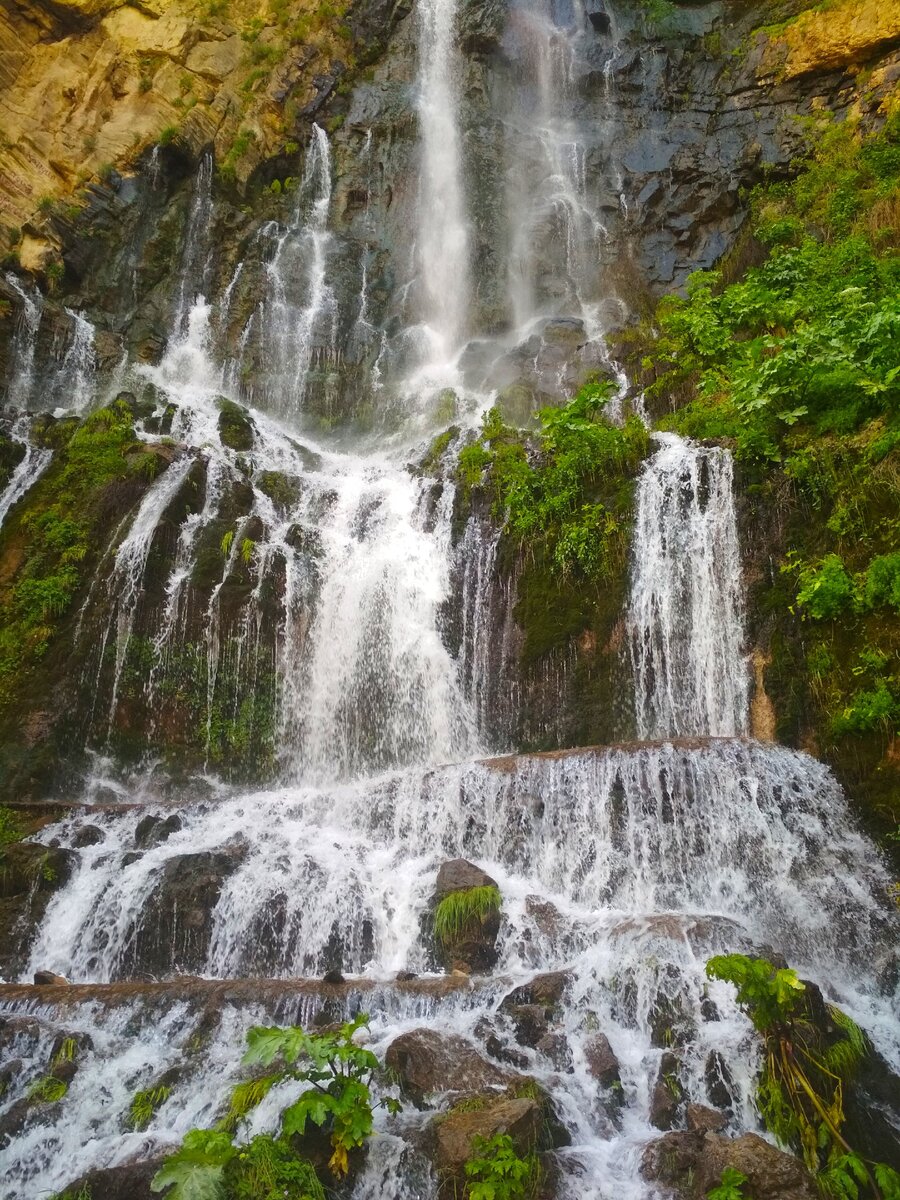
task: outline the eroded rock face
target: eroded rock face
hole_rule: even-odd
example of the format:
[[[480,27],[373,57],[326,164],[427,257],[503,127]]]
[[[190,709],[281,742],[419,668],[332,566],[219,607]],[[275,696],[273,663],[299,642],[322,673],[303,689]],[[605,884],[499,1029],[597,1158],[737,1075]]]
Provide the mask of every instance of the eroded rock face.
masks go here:
[[[755,1134],[745,1134],[734,1140],[717,1133],[672,1132],[650,1144],[644,1153],[641,1171],[646,1179],[669,1186],[681,1196],[698,1200],[719,1183],[725,1167],[731,1167],[746,1175],[745,1194],[752,1200],[812,1200],[817,1193],[812,1180],[799,1160],[779,1150]]]
[[[459,1095],[473,1095],[495,1089],[503,1089],[520,1077],[489,1062],[464,1038],[450,1034],[442,1035],[431,1029],[423,1028],[404,1033],[389,1046],[385,1060],[388,1069],[396,1072],[402,1090],[417,1104],[422,1104],[428,1096],[442,1094]]]
[[[141,921],[124,962],[120,964],[120,975],[147,974],[164,976],[174,971],[182,972],[201,971],[205,963],[212,932],[212,913],[225,879],[238,867],[246,851],[244,843],[238,842],[221,850],[180,856],[167,861],[162,869],[157,883],[143,911]]]

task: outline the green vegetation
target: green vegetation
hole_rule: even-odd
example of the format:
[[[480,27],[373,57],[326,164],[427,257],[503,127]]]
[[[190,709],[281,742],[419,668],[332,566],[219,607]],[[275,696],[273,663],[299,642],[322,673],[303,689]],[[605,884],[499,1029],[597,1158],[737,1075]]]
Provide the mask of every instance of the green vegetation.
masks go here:
[[[156,1112],[171,1095],[171,1087],[163,1084],[136,1092],[129,1107],[128,1123],[133,1130],[142,1131],[148,1127]]]
[[[380,1063],[372,1052],[356,1044],[355,1035],[367,1025],[368,1017],[364,1013],[335,1031],[309,1035],[298,1027],[255,1027],[248,1032],[244,1064],[275,1069],[235,1087],[227,1114],[216,1130],[191,1130],[178,1150],[166,1160],[150,1186],[158,1192],[168,1189],[168,1200],[324,1200],[324,1191],[313,1165],[299,1156],[291,1139],[302,1138],[310,1125],[317,1127],[329,1136],[332,1152],[328,1167],[337,1180],[348,1174],[350,1152],[362,1146],[373,1130],[373,1109],[382,1105],[392,1112],[399,1112],[399,1102],[387,1096],[373,1105],[371,1085]],[[289,1080],[311,1085],[280,1113],[278,1135],[257,1135],[245,1145],[235,1144],[232,1136],[246,1116],[277,1086]]]
[[[0,805],[0,855],[3,847],[19,841],[24,835],[21,823],[16,813],[8,807]]]
[[[481,886],[449,893],[437,904],[434,914],[434,931],[437,938],[446,945],[459,941],[468,930],[480,927],[492,915],[499,913],[501,906],[500,891],[494,886]]]
[[[491,498],[494,516],[503,522],[506,534],[533,551],[539,546],[545,559],[563,574],[574,572],[591,579],[609,578],[625,561],[632,490],[630,482],[647,452],[648,436],[642,421],[631,415],[621,428],[610,423],[602,414],[613,392],[610,383],[597,381],[586,384],[565,407],[540,410],[536,454],[528,455],[523,436],[504,425],[498,410],[492,409],[484,419],[481,439],[460,451],[457,476],[465,492],[483,486]]]
[[[128,403],[118,400],[80,422],[58,421],[44,425],[43,441],[57,451],[53,463],[29,495],[29,503],[4,526],[0,552],[8,566],[0,592],[0,711],[8,707],[46,654],[61,623],[70,610],[81,585],[90,575],[100,543],[99,533],[107,531],[114,491],[136,477],[146,479],[145,460],[157,457],[135,438],[132,415]]]
[[[504,1133],[495,1135],[489,1139],[476,1136],[473,1140],[473,1156],[465,1165],[467,1200],[526,1200],[537,1195],[542,1177],[542,1172],[537,1155],[532,1153],[523,1158],[517,1154],[511,1137]]]
[[[720,1184],[706,1192],[707,1200],[745,1200],[745,1194],[742,1186],[748,1182],[748,1177],[740,1171],[732,1167],[725,1167],[722,1173]]]
[[[660,425],[697,438],[725,439],[733,446],[754,518],[778,529],[779,543],[772,546],[779,572],[759,583],[750,608],[770,619],[772,660],[764,679],[778,716],[780,740],[818,744],[884,831],[900,825],[900,777],[887,751],[900,723],[900,630],[896,618],[900,596],[900,298],[900,117],[897,110],[877,133],[864,133],[849,120],[808,127],[814,149],[795,181],[763,185],[752,196],[750,224],[742,240],[718,271],[697,273],[689,279],[686,297],[666,297],[658,308],[653,327],[622,336],[640,358],[648,404],[672,409]]]
[[[67,1082],[50,1075],[37,1079],[28,1089],[28,1099],[38,1103],[46,1103],[50,1104],[59,1102],[65,1095],[68,1089]]]
[[[824,1193],[836,1200],[857,1200],[861,1196],[897,1200],[900,1195],[900,1175],[886,1164],[867,1161],[848,1143],[842,1131],[846,1120],[844,1102],[859,1067],[869,1052],[868,1041],[853,1021],[837,1008],[826,1006],[827,1018],[836,1031],[828,1034],[816,1022],[806,986],[791,969],[777,969],[768,961],[734,954],[710,958],[706,968],[707,976],[734,984],[739,1002],[763,1042],[764,1056],[755,1098],[762,1122],[781,1144],[798,1153]],[[719,1194],[722,1189],[714,1189],[715,1200],[736,1200]]]

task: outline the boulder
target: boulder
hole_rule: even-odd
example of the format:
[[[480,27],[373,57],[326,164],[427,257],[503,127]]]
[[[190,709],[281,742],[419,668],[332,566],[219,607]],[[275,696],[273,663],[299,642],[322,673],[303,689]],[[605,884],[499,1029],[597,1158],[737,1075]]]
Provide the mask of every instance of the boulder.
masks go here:
[[[185,972],[200,971],[205,963],[212,930],[211,916],[225,880],[238,867],[246,852],[246,845],[239,840],[218,850],[177,856],[166,861],[159,873],[157,882],[141,913],[140,922],[128,947],[128,958],[120,965],[124,974],[144,971],[164,975],[173,971]]]
[[[678,1065],[674,1054],[667,1052],[662,1056],[650,1103],[650,1123],[660,1130],[670,1130],[677,1115],[681,1094],[676,1075]]]
[[[173,814],[166,818],[158,815],[148,814],[139,821],[135,830],[135,845],[142,849],[149,849],[164,842],[174,833],[181,829],[182,823],[179,815]]]
[[[642,1162],[642,1173],[646,1179],[666,1185],[688,1200],[698,1200],[720,1183],[723,1171],[729,1166],[743,1173],[748,1178],[742,1189],[748,1200],[814,1200],[816,1190],[812,1180],[799,1160],[773,1146],[755,1134],[746,1134],[733,1140],[718,1132],[670,1132],[646,1147]]]
[[[69,981],[63,976],[49,971],[39,970],[33,974],[33,984],[40,986],[68,985]]]
[[[602,1033],[597,1033],[590,1036],[585,1043],[584,1051],[589,1073],[605,1089],[621,1083],[620,1074],[620,1065],[607,1037]]]
[[[508,1134],[520,1156],[530,1153],[537,1147],[543,1128],[543,1105],[532,1097],[512,1099],[503,1097],[486,1102],[483,1107],[461,1111],[452,1111],[437,1118],[432,1125],[434,1141],[433,1161],[439,1173],[462,1177],[465,1164],[471,1156],[473,1139],[477,1136],[488,1138],[500,1133]]]
[[[505,997],[500,1006],[502,1011],[520,1005],[539,1005],[549,1009],[558,1007],[566,990],[573,980],[571,972],[559,971],[539,974],[525,984],[518,986]]]
[[[435,897],[438,902],[453,892],[469,890],[478,887],[498,887],[496,881],[485,872],[465,859],[454,859],[443,863],[438,872],[435,888]]]
[[[727,1124],[728,1119],[726,1115],[719,1110],[695,1103],[689,1103],[686,1109],[686,1124],[689,1131],[704,1134],[708,1132],[721,1132]]]
[[[424,1105],[427,1096],[438,1094],[472,1095],[495,1089],[503,1089],[520,1077],[487,1061],[467,1039],[453,1034],[441,1034],[431,1029],[420,1028],[403,1034],[392,1042],[386,1053],[385,1066],[395,1073],[402,1091],[417,1105]]]
[[[491,909],[480,920],[473,917],[459,933],[450,940],[439,940],[438,947],[445,969],[449,971],[460,970],[468,974],[488,972],[497,961],[496,941],[500,926],[500,913]],[[473,864],[462,858],[445,862],[439,870],[436,882],[434,901],[435,905],[454,893],[464,893],[477,888],[489,887],[497,888],[496,881]]]
[[[88,1195],[99,1200],[156,1200],[156,1195],[151,1189],[151,1182],[162,1163],[164,1157],[160,1156],[147,1160],[92,1170],[67,1186],[60,1194],[68,1196]]]

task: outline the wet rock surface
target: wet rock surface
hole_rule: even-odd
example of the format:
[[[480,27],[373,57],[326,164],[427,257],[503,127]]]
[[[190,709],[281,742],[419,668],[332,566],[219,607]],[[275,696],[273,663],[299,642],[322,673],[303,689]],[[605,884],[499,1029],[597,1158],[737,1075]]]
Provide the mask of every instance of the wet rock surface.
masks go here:
[[[503,1090],[516,1078],[515,1074],[491,1063],[480,1054],[473,1044],[464,1038],[451,1034],[442,1034],[430,1028],[421,1028],[402,1035],[390,1044],[385,1057],[386,1067],[395,1073],[402,1090],[414,1103],[422,1104],[430,1097],[445,1094],[452,1096],[473,1095],[492,1089]]]
[[[701,1197],[718,1184],[726,1167],[730,1167],[747,1176],[746,1194],[754,1200],[812,1200],[816,1190],[812,1180],[800,1162],[791,1155],[779,1150],[755,1134],[745,1134],[733,1140],[717,1133],[673,1132],[650,1144],[644,1153],[642,1170],[646,1179],[666,1185],[683,1197]]]

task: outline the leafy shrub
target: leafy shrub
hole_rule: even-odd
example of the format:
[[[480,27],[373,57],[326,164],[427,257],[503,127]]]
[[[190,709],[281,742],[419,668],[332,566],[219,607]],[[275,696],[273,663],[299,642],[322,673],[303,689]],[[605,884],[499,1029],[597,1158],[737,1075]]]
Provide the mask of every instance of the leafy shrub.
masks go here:
[[[874,558],[867,569],[864,590],[865,601],[870,608],[881,606],[890,606],[900,613],[900,551]]]
[[[182,1146],[167,1158],[150,1185],[157,1192],[170,1188],[166,1200],[216,1200],[225,1196],[240,1200],[324,1200],[324,1192],[312,1166],[298,1157],[289,1139],[304,1134],[309,1123],[329,1133],[333,1153],[328,1165],[338,1179],[347,1173],[350,1152],[363,1144],[373,1129],[373,1108],[382,1105],[392,1113],[400,1110],[399,1102],[387,1096],[374,1105],[369,1087],[380,1064],[374,1054],[354,1042],[354,1035],[368,1023],[366,1014],[330,1033],[308,1034],[298,1027],[255,1027],[248,1032],[244,1064],[276,1067],[266,1075],[238,1085],[233,1092],[228,1112],[217,1130],[194,1130],[185,1136]],[[233,1131],[276,1085],[293,1080],[311,1085],[280,1114],[278,1135],[257,1135],[246,1146],[234,1145]]]
[[[827,1005],[828,1016],[837,1033],[826,1037],[814,1021],[805,985],[791,969],[774,967],[770,962],[737,954],[712,957],[706,967],[707,976],[734,984],[739,1002],[763,1042],[764,1056],[755,1099],[763,1124],[781,1144],[799,1153],[824,1192],[840,1200],[859,1200],[860,1193],[884,1200],[900,1196],[900,1175],[888,1166],[865,1161],[848,1143],[842,1131],[845,1123],[844,1098],[870,1048],[864,1034],[841,1010]],[[715,1200],[727,1200],[720,1193]]]
[[[5,846],[21,840],[23,833],[22,827],[17,815],[13,810],[5,806],[0,806],[0,849]]]
[[[451,892],[437,904],[434,914],[434,931],[437,938],[445,944],[456,942],[469,930],[482,925],[489,916],[500,911],[501,899],[499,889],[490,885]]]
[[[856,595],[856,588],[840,557],[835,554],[828,554],[817,566],[804,568],[800,573],[797,603],[813,619],[834,618],[853,606]]]
[[[648,433],[640,419],[630,416],[623,427],[611,424],[602,413],[612,394],[612,385],[603,380],[587,383],[567,406],[540,410],[537,454],[529,455],[520,435],[504,425],[500,411],[493,409],[484,418],[481,440],[461,450],[456,475],[465,490],[484,485],[492,496],[494,513],[509,534],[521,544],[543,544],[555,568],[562,573],[574,570],[589,578],[604,578],[624,562],[631,496],[627,481],[636,473],[649,447]]]
[[[505,1133],[495,1135],[489,1139],[477,1136],[473,1140],[473,1157],[464,1165],[467,1182],[466,1195],[469,1200],[524,1200],[535,1195],[540,1184],[541,1170],[537,1156],[533,1153],[524,1158],[517,1154],[511,1137]]]

